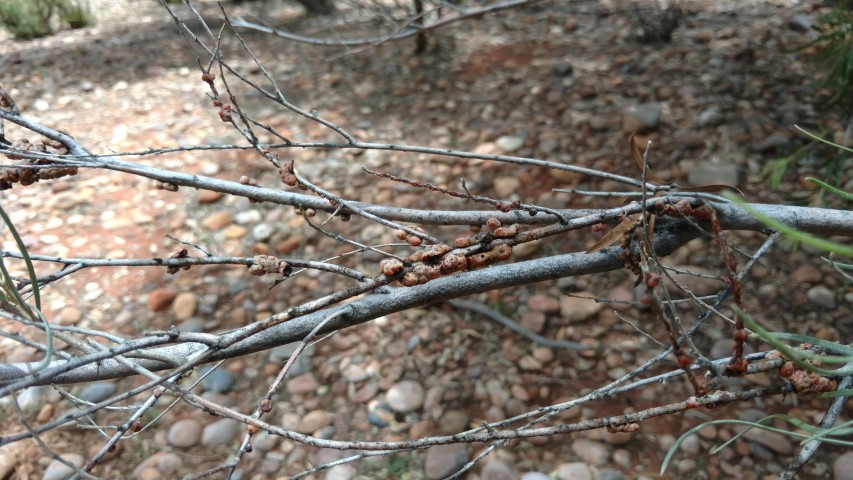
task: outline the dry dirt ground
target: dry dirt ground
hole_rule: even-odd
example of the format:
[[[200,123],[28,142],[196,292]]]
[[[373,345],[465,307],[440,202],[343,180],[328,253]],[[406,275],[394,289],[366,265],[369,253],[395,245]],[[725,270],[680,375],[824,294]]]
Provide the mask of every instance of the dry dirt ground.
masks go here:
[[[490,16],[435,32],[426,55],[412,56],[413,42],[391,42],[356,54],[297,44],[254,32],[241,33],[295,104],[317,111],[366,140],[529,156],[632,175],[625,134],[639,126],[653,142],[651,158],[659,177],[688,184],[737,184],[754,201],[810,202],[816,197],[802,177],[822,175],[828,153],[818,149],[790,167],[779,191],[770,192],[759,175],[766,164],[806,144],[790,125],[844,131],[836,116],[814,109],[810,90],[819,73],[809,52],[787,53],[813,37],[799,27],[827,10],[821,2],[754,1],[682,2],[686,17],[669,44],[643,45],[631,40],[636,24],[630,2],[604,1],[552,1]],[[490,293],[475,300],[493,305],[545,336],[625,347],[603,357],[543,348],[481,318],[441,305],[398,314],[338,334],[306,355],[300,371],[277,401],[274,422],[337,439],[400,439],[453,431],[573,397],[644,362],[659,348],[634,326],[665,342],[662,329],[652,317],[631,305],[594,305],[582,320],[568,320],[581,303],[565,294],[631,301],[633,277],[625,271]],[[242,141],[220,121],[206,96],[207,89],[171,19],[155,1],[92,1],[98,22],[92,27],[31,41],[17,41],[0,32],[0,83],[30,118],[68,132],[96,154]],[[74,257],[142,258],[172,254],[180,245],[165,235],[197,244],[218,255],[250,256],[261,252],[316,260],[346,250],[307,227],[292,210],[184,189],[174,193],[154,189],[150,180],[86,169],[75,177],[3,192],[2,200],[32,253]],[[247,276],[241,267],[208,267],[168,276],[161,269],[91,268],[54,284],[44,291],[47,317],[62,323],[130,335],[171,326],[214,332],[244,324],[338,287],[326,277],[308,274],[295,278],[285,290]],[[303,174],[340,194],[369,202],[459,209],[456,201],[364,175],[363,165],[455,187],[461,176],[475,192],[552,207],[596,208],[613,201],[551,192],[551,188],[613,189],[608,185],[556,171],[393,152],[301,150],[281,153],[296,160]],[[650,421],[631,436],[595,432],[510,444],[464,478],[538,478],[530,472],[552,473],[559,478],[654,478],[668,446],[685,430],[709,418],[757,418],[780,411],[814,423],[821,417],[826,401],[791,396]],[[769,327],[848,342],[853,328],[850,288],[812,252],[777,248],[747,277],[746,303]],[[172,478],[214,466],[235,449],[239,435],[224,433],[223,445],[176,446],[174,426],[183,419],[205,427],[219,419],[180,404],[94,472],[102,478]],[[708,449],[733,435],[731,426],[708,427],[678,453],[670,478],[773,478],[797,449],[794,440],[760,433],[713,456]],[[142,163],[234,180],[246,174],[266,186],[280,185],[277,173],[251,152],[227,151],[136,157]],[[209,397],[249,412],[278,370],[283,353],[273,351],[225,363],[225,387],[206,385]],[[241,478],[284,478],[338,457],[338,453],[270,439],[243,460]],[[342,25],[342,18],[305,18],[297,6],[271,1],[224,8],[318,35],[360,34],[366,27]],[[425,463],[450,460],[420,452],[362,461],[323,478],[424,478]],[[690,388],[676,381],[571,412],[566,421],[626,412],[684,399]],[[238,85],[240,104],[291,139],[323,141],[334,136],[313,122],[297,119]],[[712,278],[693,278],[694,291],[714,292],[723,266],[712,242],[696,241],[668,261]],[[374,417],[390,388],[411,380],[422,406],[382,427]],[[13,478],[41,478],[51,459],[34,444],[1,451],[3,461],[18,468]],[[57,452],[87,455],[103,438],[93,431],[61,430],[44,437]],[[840,448],[824,448],[799,478],[851,478]],[[527,249],[522,258],[583,249],[598,238],[587,230]],[[729,355],[728,327],[721,320],[696,341],[713,358]],[[43,421],[70,407],[46,389],[32,399],[33,415]],[[392,242],[389,231],[357,220],[341,230],[364,242]],[[0,352],[6,362],[40,358],[33,351],[3,341]],[[235,42],[225,42],[223,52],[237,65],[259,75]],[[749,253],[761,243],[763,235],[735,233],[729,238]],[[377,259],[368,255],[342,263],[374,272]],[[219,25],[217,5],[200,1],[202,15]],[[778,381],[766,377],[732,382],[731,388]],[[485,446],[471,445],[449,454],[471,458]],[[7,433],[21,428],[11,415],[2,422]],[[111,383],[120,390],[138,384],[135,378]],[[14,140],[24,133],[7,125],[7,136]],[[580,469],[582,477],[568,477],[567,464]],[[322,417],[313,429],[299,422]],[[452,239],[460,229],[437,230]],[[100,423],[122,418],[105,413]]]

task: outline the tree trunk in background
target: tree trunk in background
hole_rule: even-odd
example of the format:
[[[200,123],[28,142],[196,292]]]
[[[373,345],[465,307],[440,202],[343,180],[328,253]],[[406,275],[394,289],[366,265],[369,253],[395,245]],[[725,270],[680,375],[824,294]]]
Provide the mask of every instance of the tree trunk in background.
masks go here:
[[[421,54],[426,51],[427,43],[427,38],[425,32],[419,32],[416,38],[416,43],[415,54]],[[419,27],[423,25],[423,18],[419,16],[421,16],[423,12],[423,5],[422,0],[414,0],[415,13],[418,17],[418,19],[414,21],[414,25]]]
[[[309,13],[314,14],[324,15],[331,14],[335,9],[334,5],[333,0],[297,0]]]

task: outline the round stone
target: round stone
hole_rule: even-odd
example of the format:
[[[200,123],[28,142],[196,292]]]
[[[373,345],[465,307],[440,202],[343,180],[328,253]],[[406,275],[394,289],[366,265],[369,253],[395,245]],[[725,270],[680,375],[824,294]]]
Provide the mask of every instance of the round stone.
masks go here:
[[[197,444],[201,438],[202,428],[200,424],[196,420],[190,419],[176,421],[169,430],[167,436],[168,443],[173,446],[182,448],[191,447]]]
[[[557,468],[556,475],[556,480],[593,480],[593,473],[589,466],[582,462],[563,463]]]
[[[423,405],[425,392],[422,386],[418,383],[414,381],[403,381],[397,383],[389,389],[386,398],[389,405],[394,411],[404,413],[411,412],[418,409]]]
[[[115,384],[107,382],[97,382],[99,383],[88,384],[78,396],[79,398],[92,403],[97,403],[109,397],[115,393],[117,389]]]
[[[205,427],[202,434],[201,443],[208,446],[215,445],[222,445],[230,443],[239,431],[241,423],[232,419],[223,419],[210,424]]]
[[[521,480],[552,480],[550,476],[546,474],[538,472],[526,472],[521,476]]]
[[[424,467],[426,477],[430,480],[436,480],[445,478],[459,471],[468,461],[468,454],[465,444],[449,444],[435,446],[429,449],[427,455]]]
[[[41,480],[63,480],[69,478],[74,474],[76,470],[63,463],[58,460],[53,460],[48,466],[43,475]],[[75,454],[63,454],[59,457],[76,467],[79,468],[83,466],[85,460],[81,455]]]
[[[505,153],[509,153],[517,150],[522,147],[524,143],[524,139],[520,137],[516,136],[501,136],[496,140],[495,144],[501,151]]]
[[[811,288],[807,292],[806,296],[809,302],[818,307],[828,310],[836,309],[836,302],[834,292],[822,284]]]
[[[252,234],[253,238],[257,241],[266,241],[271,237],[274,232],[274,228],[270,225],[265,223],[261,223],[256,225],[252,229]]]
[[[169,289],[156,289],[149,293],[147,300],[147,306],[150,312],[160,312],[166,310],[170,305],[176,296],[175,292]]]
[[[202,388],[207,392],[212,392],[224,394],[232,390],[235,382],[234,375],[227,370],[220,368],[212,372],[202,381]]]
[[[172,305],[172,309],[176,320],[181,321],[187,320],[195,314],[198,302],[196,295],[189,292],[182,292],[176,296]]]
[[[368,405],[368,421],[373,425],[380,427],[385,427],[395,418],[390,406],[386,402],[378,400],[373,400]]]
[[[601,465],[605,464],[609,456],[609,450],[604,444],[585,438],[581,438],[574,441],[571,446],[572,451],[581,459],[590,464],[597,465]]]
[[[358,472],[355,467],[349,464],[336,465],[338,466],[333,467],[326,473],[325,480],[352,480],[356,478]]]
[[[214,212],[205,218],[202,223],[205,228],[210,231],[217,231],[232,223],[232,216],[230,212],[226,211],[222,211],[220,212]]]
[[[224,194],[220,192],[208,190],[203,190],[198,193],[197,199],[198,203],[202,204],[206,204],[213,203],[217,201],[222,198]],[[215,174],[216,172],[212,173]]]
[[[300,421],[297,429],[296,430],[301,433],[308,434],[312,433],[322,428],[331,424],[334,418],[333,414],[323,410],[314,410],[305,415]]]
[[[833,480],[853,480],[853,451],[848,451],[837,458],[833,464]]]
[[[313,374],[309,372],[289,379],[287,383],[287,389],[289,393],[296,395],[304,395],[316,391],[320,386],[319,382],[316,379]]]
[[[514,480],[518,478],[517,472],[504,462],[498,459],[492,459],[486,463],[481,472],[481,478],[495,480]]]

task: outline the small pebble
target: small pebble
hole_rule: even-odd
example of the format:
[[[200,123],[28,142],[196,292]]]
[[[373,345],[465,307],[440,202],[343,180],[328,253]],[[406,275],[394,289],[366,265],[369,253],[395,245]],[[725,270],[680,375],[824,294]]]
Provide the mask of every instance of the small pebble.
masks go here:
[[[520,137],[514,136],[501,136],[495,141],[495,145],[504,153],[510,153],[515,151],[521,148],[524,143],[524,139]]]
[[[43,475],[41,480],[64,480],[71,477],[76,471],[76,470],[66,465],[58,460],[53,460],[48,466]],[[85,460],[81,455],[69,453],[59,455],[61,458],[75,467],[79,468],[83,466]]]
[[[202,387],[204,391],[224,394],[231,391],[235,382],[235,376],[230,372],[222,368],[218,368],[207,376],[202,382]],[[201,371],[205,372],[210,370],[209,368]]]
[[[147,299],[147,306],[150,312],[160,312],[165,310],[169,307],[176,296],[176,294],[173,290],[167,289],[157,289],[150,292]]]
[[[593,480],[593,473],[589,466],[582,462],[571,462],[569,463],[564,463],[558,466],[555,475],[556,480]]]
[[[310,434],[322,428],[331,424],[334,418],[333,414],[324,410],[313,410],[305,415],[300,421],[297,430],[299,433]]]
[[[98,382],[87,385],[78,396],[81,399],[91,403],[97,403],[109,397],[115,393],[117,389],[115,384],[108,382]]]
[[[202,434],[201,443],[207,446],[229,444],[240,430],[241,423],[235,420],[226,418],[207,425],[204,429]]]
[[[175,447],[179,447],[184,448],[191,447],[197,444],[201,438],[202,428],[201,424],[197,421],[192,419],[186,419],[175,422],[169,429],[167,439],[169,444]]]
[[[422,386],[418,383],[414,381],[402,381],[391,387],[388,391],[386,397],[389,406],[395,411],[403,413],[411,412],[418,409],[423,405],[425,392]]]
[[[373,400],[368,405],[368,421],[373,425],[380,427],[385,427],[394,419],[394,415],[392,409],[386,402],[378,400]]]
[[[837,304],[835,298],[835,293],[824,285],[818,285],[809,289],[806,294],[806,297],[810,303],[820,308],[827,310],[831,310],[835,309]]]
[[[833,480],[853,480],[853,451],[849,451],[837,457],[833,464]]]
[[[466,444],[457,444],[438,445],[428,449],[426,459],[424,465],[424,472],[428,480],[437,480],[445,478],[457,472],[467,463],[469,458]]]

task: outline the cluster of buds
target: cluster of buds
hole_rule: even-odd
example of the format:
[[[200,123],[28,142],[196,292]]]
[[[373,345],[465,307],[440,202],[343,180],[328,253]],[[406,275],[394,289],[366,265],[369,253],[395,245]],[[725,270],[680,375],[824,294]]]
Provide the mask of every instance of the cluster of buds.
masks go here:
[[[164,182],[159,181],[155,181],[155,188],[158,190],[163,190],[173,192],[177,192],[179,187],[175,184]]]
[[[180,270],[190,270],[190,265],[184,265],[182,266],[168,266],[167,269],[168,274],[172,275],[176,274]],[[182,249],[170,256],[169,258],[188,258],[188,253],[187,249]]]
[[[13,144],[8,148],[25,152],[43,153],[58,155],[64,155],[68,153],[67,147],[60,142],[47,142],[32,143],[27,139],[20,139]],[[16,155],[12,153],[8,153],[4,155],[11,160],[19,160],[26,159],[26,156]]]
[[[519,200],[515,200],[511,203],[507,203],[502,201],[495,202],[495,208],[504,213],[508,213],[514,209],[518,209],[522,207]]]
[[[292,159],[283,165],[279,170],[280,180],[281,178],[282,183],[290,187],[297,186],[297,178],[294,172],[294,163]]]
[[[78,171],[77,167],[30,168],[25,166],[15,166],[17,167],[7,168],[0,170],[0,190],[4,190],[11,189],[16,182],[23,186],[27,186],[42,180],[50,180],[70,175],[76,175]],[[33,161],[26,161],[27,164],[34,165],[44,165],[48,162],[40,159]]]
[[[46,159],[28,159],[12,154],[6,154],[7,158],[14,160],[22,160],[18,165],[0,170],[0,190],[10,189],[16,182],[23,186],[27,186],[42,180],[51,180],[71,175],[75,175],[79,172],[76,166],[51,166],[53,162]],[[33,144],[26,139],[22,139],[14,144],[11,148],[27,152],[45,153],[59,155],[67,154],[67,148],[59,142]]]
[[[442,244],[438,245],[431,245],[415,253],[405,260],[415,263],[411,270],[405,273],[399,280],[403,286],[410,286],[421,285],[439,277],[459,272],[481,268],[510,258],[512,254],[512,247],[506,244],[499,244],[491,250],[467,256],[452,252],[448,245]],[[403,262],[397,259],[384,259],[380,264],[380,272],[387,277],[393,277],[406,270]]]
[[[219,111],[218,114],[222,122],[227,123],[232,123],[232,117],[231,110],[232,108],[230,104],[224,104],[219,100],[214,100],[213,105],[219,107]]]
[[[467,265],[469,270],[479,269],[492,264],[507,260],[512,256],[512,247],[507,244],[499,244],[491,250],[485,252],[481,252],[467,257]]]
[[[249,268],[249,275],[262,276],[268,273],[279,274],[286,278],[292,273],[292,267],[285,261],[274,256],[264,255],[258,255],[254,257],[253,263]]]
[[[834,391],[837,387],[837,382],[828,378],[822,376],[818,373],[797,368],[795,364],[791,361],[786,361],[778,370],[778,374],[790,381],[796,392],[803,395]],[[782,358],[782,354],[778,350],[774,350],[766,354],[765,359]],[[808,344],[801,344],[799,349],[808,350],[813,347]],[[820,362],[811,361],[810,363],[815,364]]]
[[[258,186],[257,180],[244,175],[239,178],[239,183],[243,185],[254,186]],[[249,203],[262,203],[261,201],[253,198],[249,198]]]
[[[401,261],[395,258],[388,258],[380,262],[380,272],[387,277],[392,277],[403,271],[404,265]]]
[[[218,98],[219,94],[215,86],[214,81],[216,77],[215,73],[202,73],[201,80],[206,83],[207,83],[214,97],[213,102],[212,100],[213,105],[219,109],[218,113],[221,120],[226,123],[231,123],[232,119],[231,111],[232,107],[230,104],[225,104]]]
[[[430,245],[413,253],[412,255],[408,257],[408,260],[414,263],[417,262],[424,262],[434,264],[442,257],[452,250],[448,245],[442,244]]]
[[[403,230],[398,229],[393,231],[396,238],[402,241],[406,241],[410,245],[416,247],[421,245],[422,239],[419,237]],[[409,229],[423,233],[423,228],[413,226]]]
[[[687,217],[693,215],[693,209],[689,201],[683,198],[673,205],[671,204],[657,204],[654,214],[659,215],[663,215],[673,217]]]
[[[609,433],[632,433],[637,432],[640,428],[637,423],[626,423],[628,424],[614,425],[608,425],[606,428]]]
[[[466,237],[460,237],[456,238],[454,243],[457,248],[464,248],[481,243],[484,241],[490,241],[495,238],[511,238],[518,234],[521,229],[517,223],[505,228],[497,218],[492,217],[487,220],[486,225],[489,233],[479,233]],[[474,227],[479,231],[480,227]]]
[[[395,259],[387,259],[380,262],[380,272],[387,277],[393,277],[405,272],[399,280],[403,286],[412,286],[424,284],[438,277],[464,271],[478,269],[511,258],[513,248],[508,244],[502,243],[495,246],[490,250],[469,255],[453,252],[451,247],[444,244],[430,245],[414,253],[405,260],[414,264],[408,272],[402,261]],[[505,228],[497,218],[489,218],[486,224],[488,232],[476,233],[472,236],[456,238],[454,244],[456,248],[464,248],[488,243],[497,238],[511,238],[517,235],[521,228],[516,224]],[[416,236],[401,230],[395,230],[395,236],[413,246],[419,246],[422,240]],[[481,228],[477,226],[471,229],[478,232]],[[422,232],[418,226],[411,229]]]
[[[258,184],[257,180],[244,175],[239,178],[239,183],[243,185],[254,186],[258,186]]]
[[[620,258],[624,260],[624,267],[635,275],[638,283],[642,281],[642,275],[641,260],[640,256],[632,251],[630,247],[631,241],[634,237],[634,230],[625,233],[621,239],[620,246],[622,250],[620,253]]]
[[[440,266],[436,265],[428,265],[421,263],[417,263],[412,269],[412,271],[406,273],[400,280],[401,285],[409,287],[424,284],[441,276]]]

